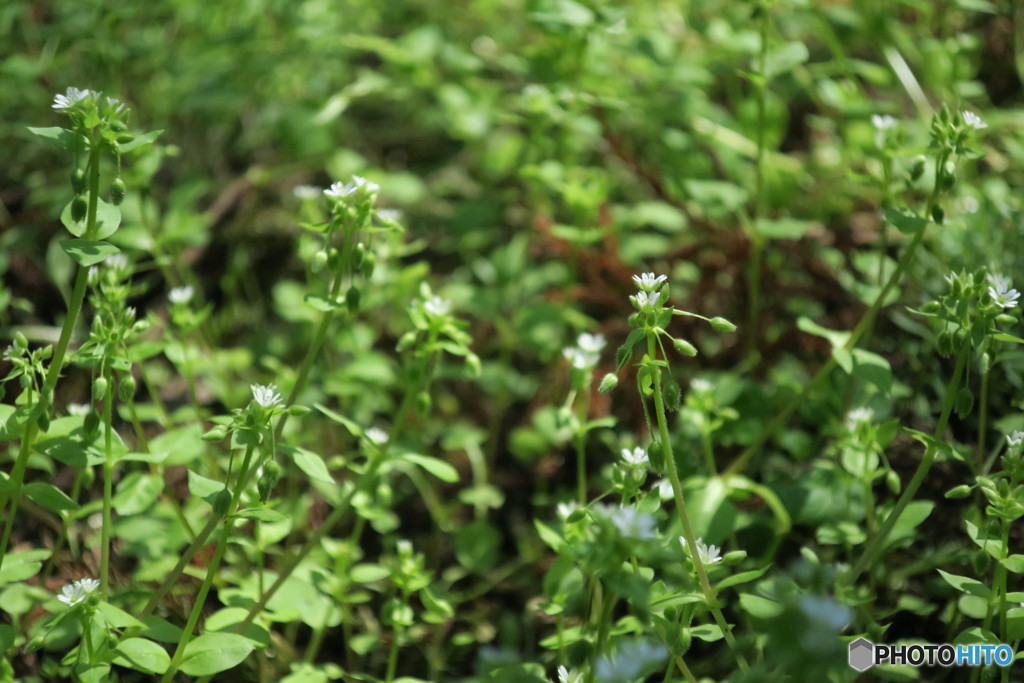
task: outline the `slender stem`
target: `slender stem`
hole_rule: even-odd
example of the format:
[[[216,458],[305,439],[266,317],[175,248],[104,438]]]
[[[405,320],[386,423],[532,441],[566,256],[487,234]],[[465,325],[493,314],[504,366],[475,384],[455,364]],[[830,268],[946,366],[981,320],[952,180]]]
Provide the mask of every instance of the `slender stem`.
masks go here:
[[[716,592],[709,582],[683,498],[682,487],[672,449],[662,395],[660,368],[656,368],[653,374],[654,389],[653,394],[657,422],[665,461],[686,543],[708,606],[738,664],[742,670],[746,671],[750,668],[741,652],[718,604]],[[652,331],[647,337],[649,358],[656,358],[656,336]]]
[[[924,455],[917,469],[892,510],[887,517],[876,535],[868,542],[854,566],[843,579],[844,583],[851,584],[866,570],[873,566],[889,537],[896,523],[917,492],[931,468],[938,453],[935,443],[943,437],[960,385],[968,353],[962,349],[958,356],[953,377],[947,387],[943,402],[942,412],[934,433],[935,441],[927,447]]]
[[[68,346],[82,307],[88,282],[88,268],[78,267],[74,286],[61,333],[45,378],[44,399],[52,395],[58,380]],[[39,430],[34,414],[26,423],[19,452],[10,476],[14,490],[8,502],[8,510],[0,543],[0,568],[2,568],[17,511],[21,501],[25,470]],[[99,176],[100,142],[94,132],[90,140],[90,149],[88,165],[88,203],[84,238],[88,240],[94,239],[97,223],[97,214],[99,195]],[[37,409],[50,410],[48,405],[39,405]]]
[[[589,390],[583,389],[582,396],[578,396],[576,404],[577,432],[574,439],[577,459],[577,489],[578,501],[581,506],[586,506],[587,500],[586,440],[587,432],[585,427],[589,408],[590,394]]]
[[[192,637],[193,632],[197,624],[217,570],[225,552],[235,520],[233,516],[237,509],[242,491],[244,488],[254,449],[254,445],[249,445],[246,450],[242,466],[237,478],[235,488],[226,515],[222,521],[220,537],[213,557],[208,567],[206,576],[197,596],[184,631],[162,681],[164,683],[171,681],[178,670],[186,648]]]
[[[108,385],[105,396],[103,417],[105,430],[104,443],[103,484],[103,497],[101,539],[101,570],[100,574],[101,592],[104,600],[109,600],[109,571],[110,549],[111,515],[112,485],[113,472],[112,425],[113,383],[110,376],[111,372],[104,367],[101,371],[101,377],[107,380]]]
[[[976,467],[976,472],[980,473],[984,467],[988,410],[989,378],[990,374],[987,370],[981,376],[979,415],[978,440],[975,457]]]
[[[394,679],[397,668],[398,658],[400,647],[400,641],[403,635],[404,629],[403,624],[394,624],[392,641],[389,652],[386,675],[385,679],[386,683],[391,683]],[[408,604],[408,597],[403,594],[403,603]]]

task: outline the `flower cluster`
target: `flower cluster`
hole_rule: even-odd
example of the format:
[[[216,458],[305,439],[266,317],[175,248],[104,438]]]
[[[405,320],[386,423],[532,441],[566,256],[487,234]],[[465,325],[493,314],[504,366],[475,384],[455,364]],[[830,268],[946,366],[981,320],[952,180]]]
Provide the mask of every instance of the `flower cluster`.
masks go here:
[[[330,198],[338,200],[346,198],[355,194],[360,193],[367,196],[376,194],[380,189],[379,185],[359,176],[354,175],[351,182],[347,183],[340,181],[335,182],[327,189],[322,193]]]
[[[703,565],[708,565],[717,563],[721,561],[721,550],[713,544],[709,546],[704,543],[702,538],[697,538],[696,543],[700,559]],[[689,548],[685,538],[680,535],[679,540],[684,550],[689,554]]]
[[[635,508],[626,506],[616,507],[604,504],[596,504],[592,507],[596,514],[610,521],[622,537],[643,540],[655,538],[656,534],[656,522],[653,516],[647,513],[642,513]]]
[[[72,607],[85,601],[100,585],[100,581],[89,578],[84,578],[76,581],[63,587],[60,594],[56,597],[68,607]]]
[[[605,337],[600,334],[581,333],[577,339],[576,346],[563,349],[563,355],[576,370],[592,370],[600,360],[600,353],[606,344]]]
[[[254,400],[263,408],[270,408],[279,403],[282,399],[281,394],[276,393],[277,385],[250,385]]]

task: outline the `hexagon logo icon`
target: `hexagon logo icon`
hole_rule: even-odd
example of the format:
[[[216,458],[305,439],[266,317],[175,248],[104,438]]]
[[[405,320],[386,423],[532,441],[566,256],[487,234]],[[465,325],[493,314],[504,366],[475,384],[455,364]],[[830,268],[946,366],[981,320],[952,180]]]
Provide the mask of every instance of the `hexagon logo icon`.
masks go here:
[[[862,637],[849,643],[848,658],[849,666],[857,671],[862,672],[873,666],[874,654],[874,647],[873,643]]]

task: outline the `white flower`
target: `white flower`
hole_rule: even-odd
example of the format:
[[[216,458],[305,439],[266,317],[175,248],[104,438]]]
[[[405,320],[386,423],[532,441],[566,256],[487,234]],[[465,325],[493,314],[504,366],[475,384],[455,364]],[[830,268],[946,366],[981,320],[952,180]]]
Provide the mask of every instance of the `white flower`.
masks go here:
[[[92,91],[85,89],[80,89],[73,87],[68,87],[65,94],[57,94],[53,100],[52,108],[56,110],[67,110],[72,108],[79,102],[92,95]]]
[[[589,353],[577,347],[568,347],[563,350],[563,355],[575,369],[584,370],[595,368],[600,359],[599,355]]]
[[[110,97],[106,98],[107,105],[113,112],[118,114],[124,112],[126,109],[126,105],[120,100],[116,98]]]
[[[91,407],[87,404],[73,404],[68,404],[67,408],[69,415],[76,416],[80,416],[88,414],[91,410]]]
[[[641,291],[649,292],[659,287],[667,280],[667,276],[663,275],[656,275],[652,272],[650,273],[644,273],[640,275],[633,275],[632,278]]]
[[[965,125],[976,130],[987,128],[987,124],[982,121],[978,115],[970,111],[963,111],[962,115]]]
[[[69,607],[72,607],[82,602],[94,591],[99,587],[100,583],[97,579],[84,578],[76,581],[63,587],[58,599]]]
[[[108,257],[104,263],[109,268],[117,270],[125,270],[128,266],[128,257],[123,253],[118,253]]]
[[[898,121],[890,115],[872,115],[871,118],[872,125],[879,131],[885,131],[893,128],[898,125]]]
[[[396,223],[401,221],[402,215],[402,211],[397,209],[379,209],[377,212],[378,217],[382,220],[386,222]]]
[[[557,514],[564,520],[566,520],[580,507],[574,500],[567,503],[557,503]]]
[[[606,338],[601,334],[581,333],[577,339],[577,345],[582,351],[594,354],[598,354],[606,345]]]
[[[451,309],[451,302],[436,295],[434,295],[423,302],[423,308],[430,314],[436,317],[440,317],[448,314]]]
[[[712,390],[713,386],[710,381],[702,378],[696,378],[691,381],[690,386],[691,390],[695,392],[702,393]]]
[[[655,488],[657,488],[659,496],[662,500],[672,499],[674,497],[674,493],[671,482],[668,478],[663,478],[656,483]]]
[[[274,406],[282,400],[282,396],[276,392],[276,385],[250,385],[254,400],[262,407],[267,408]]]
[[[367,428],[364,433],[368,440],[375,444],[380,445],[386,443],[389,439],[388,433],[383,429],[376,427]]]
[[[988,292],[993,301],[1003,309],[1011,308],[1017,305],[1020,294],[1016,289],[1011,289],[1011,283],[1010,279],[999,274],[990,274],[986,277],[990,285]]]
[[[623,537],[642,540],[654,538],[656,530],[656,523],[652,515],[640,512],[632,507],[623,507],[615,508],[601,504],[594,506],[597,514],[609,519]]]
[[[669,653],[663,645],[651,643],[645,640],[637,640],[621,644],[613,657],[603,656],[597,660],[594,671],[597,679],[600,683],[631,683],[645,673],[652,667],[663,662]]]
[[[192,286],[175,287],[168,292],[168,298],[172,303],[179,304],[184,304],[189,302],[192,298],[194,291]]]
[[[656,292],[650,293],[646,291],[640,291],[635,296],[637,307],[642,310],[654,308],[660,297],[660,292]]]
[[[410,540],[402,539],[396,542],[396,549],[399,554],[408,555],[412,554],[413,550],[413,546]]]
[[[1013,434],[1006,435],[1006,439],[1009,446],[1012,447],[1020,446],[1024,441],[1024,432],[1017,430],[1012,433]]]
[[[364,190],[368,194],[373,194],[379,191],[379,185],[359,176],[353,176],[352,182],[346,184],[339,181],[335,182],[327,189],[322,192],[329,197],[340,199],[350,196],[360,190]]]
[[[714,545],[705,545],[702,538],[698,538],[696,542],[701,563],[705,565],[715,564],[721,561],[721,550]],[[679,540],[685,551],[689,554],[689,547],[684,536],[680,536]]]
[[[867,407],[859,407],[850,411],[846,417],[846,426],[851,431],[856,430],[859,425],[870,422],[874,418],[874,413],[872,409]]]
[[[293,195],[300,200],[313,200],[320,196],[321,193],[326,191],[319,187],[307,184],[304,184],[293,187]]]
[[[643,466],[648,464],[649,460],[648,454],[646,450],[638,446],[631,451],[625,448],[621,450],[622,457],[628,464],[636,466]]]
[[[583,674],[572,669],[568,669],[564,666],[558,666],[558,679],[559,683],[583,683]]]

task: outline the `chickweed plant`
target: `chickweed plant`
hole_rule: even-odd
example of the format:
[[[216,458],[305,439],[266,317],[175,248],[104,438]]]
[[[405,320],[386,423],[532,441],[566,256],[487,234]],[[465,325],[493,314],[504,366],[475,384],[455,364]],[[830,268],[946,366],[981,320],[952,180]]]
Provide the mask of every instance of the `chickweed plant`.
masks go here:
[[[18,30],[0,57],[11,98],[0,98],[0,139],[15,151],[0,174],[0,388],[0,680],[598,683],[908,680],[1018,681],[1024,624],[1024,439],[1020,239],[1019,74],[1011,14],[995,3],[647,3],[470,3],[453,16],[450,3],[354,3],[341,15],[330,3],[253,1],[240,6],[124,2],[117,12],[78,2],[50,10],[16,1],[0,19]],[[860,638],[879,644],[1009,645],[1013,662],[932,668],[894,661],[861,673],[848,656]],[[42,84],[83,79],[54,97]]]

